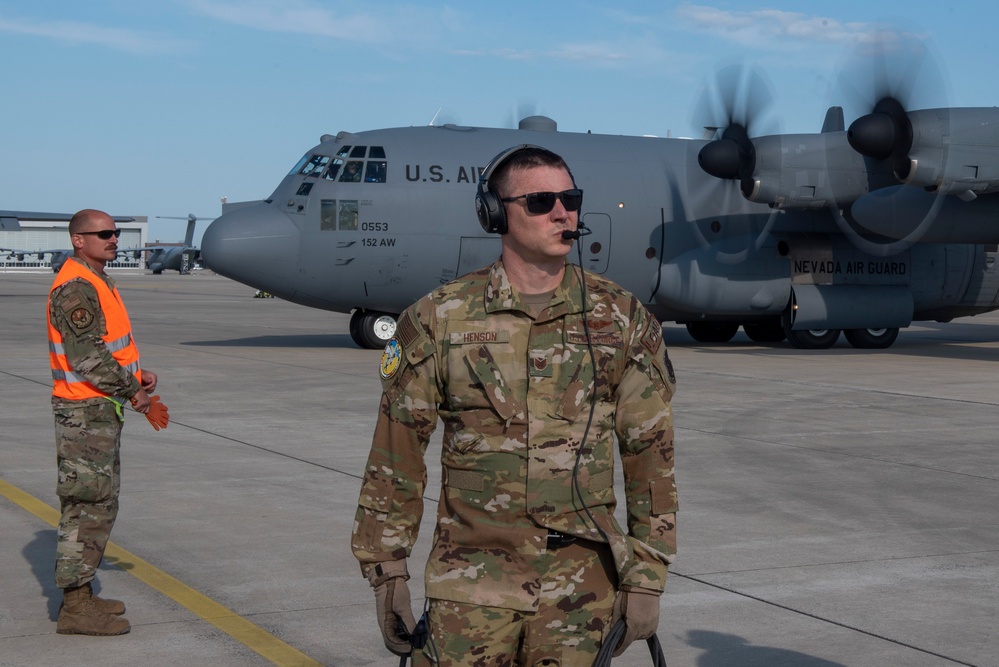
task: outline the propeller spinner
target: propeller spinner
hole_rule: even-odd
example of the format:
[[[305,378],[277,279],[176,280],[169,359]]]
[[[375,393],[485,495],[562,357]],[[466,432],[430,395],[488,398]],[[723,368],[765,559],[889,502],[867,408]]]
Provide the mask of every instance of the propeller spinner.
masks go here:
[[[721,128],[721,136],[703,147],[698,155],[699,166],[709,175],[725,180],[738,180],[742,194],[748,198],[754,190],[753,174],[756,167],[756,149],[749,133],[761,134],[761,125],[774,125],[768,122],[767,111],[774,99],[772,87],[760,71],[739,63],[720,68],[716,74],[714,83],[703,91],[696,116],[702,120],[705,127]]]

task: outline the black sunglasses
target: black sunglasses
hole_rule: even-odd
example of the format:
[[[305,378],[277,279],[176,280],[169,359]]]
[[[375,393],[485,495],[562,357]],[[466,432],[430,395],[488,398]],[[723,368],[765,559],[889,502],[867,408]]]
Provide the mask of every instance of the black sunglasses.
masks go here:
[[[526,209],[533,214],[545,214],[550,212],[554,207],[556,200],[560,200],[567,213],[577,211],[581,208],[583,193],[581,189],[575,188],[559,192],[536,192],[502,199],[503,202],[512,202],[519,199],[526,199]]]
[[[103,240],[108,240],[112,238],[112,236],[116,238],[120,237],[122,229],[115,229],[113,230],[87,231],[88,232],[76,232],[80,235],[94,235]]]

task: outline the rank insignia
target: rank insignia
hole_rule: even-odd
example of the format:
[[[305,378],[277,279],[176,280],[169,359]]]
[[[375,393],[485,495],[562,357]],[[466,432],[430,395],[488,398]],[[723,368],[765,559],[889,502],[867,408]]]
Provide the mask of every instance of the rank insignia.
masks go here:
[[[550,357],[548,352],[543,350],[532,350],[530,353],[530,371],[529,375],[532,377],[553,377],[553,372]]]

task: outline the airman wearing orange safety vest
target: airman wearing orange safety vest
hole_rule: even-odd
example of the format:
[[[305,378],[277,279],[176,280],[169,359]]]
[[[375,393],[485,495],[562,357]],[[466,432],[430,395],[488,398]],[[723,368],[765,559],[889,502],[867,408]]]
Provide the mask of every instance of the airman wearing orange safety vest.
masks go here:
[[[91,583],[100,564],[117,515],[120,484],[120,442],[126,401],[148,418],[151,409],[166,414],[154,393],[158,376],[140,368],[140,357],[133,336],[127,311],[113,281],[104,271],[106,264],[116,258],[119,232],[112,217],[101,211],[86,209],[74,215],[68,227],[75,253],[57,274],[49,295],[47,317],[58,468],[57,491],[61,506],[55,573],[56,585],[65,591],[56,627],[60,634],[119,635],[130,631],[123,602],[95,597]]]

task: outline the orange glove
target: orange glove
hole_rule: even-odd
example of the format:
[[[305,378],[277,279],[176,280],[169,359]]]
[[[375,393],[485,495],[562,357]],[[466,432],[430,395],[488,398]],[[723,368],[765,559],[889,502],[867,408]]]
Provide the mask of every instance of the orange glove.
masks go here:
[[[167,406],[161,402],[159,396],[150,396],[151,403],[149,408],[145,415],[146,418],[155,430],[158,431],[162,428],[166,428],[169,422],[169,412]]]

